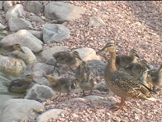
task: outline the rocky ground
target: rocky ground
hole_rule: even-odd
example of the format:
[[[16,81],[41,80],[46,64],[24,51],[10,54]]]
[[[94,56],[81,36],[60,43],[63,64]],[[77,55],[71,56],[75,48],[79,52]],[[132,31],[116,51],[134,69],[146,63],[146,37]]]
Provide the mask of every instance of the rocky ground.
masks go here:
[[[68,1],[67,3],[80,7],[86,8],[86,10],[82,17],[74,21],[62,23],[70,30],[70,38],[65,41],[58,43],[44,44],[43,51],[57,45],[62,46],[68,46],[72,50],[84,47],[92,48],[96,51],[102,48],[105,44],[111,40],[115,41],[117,48],[117,55],[125,54],[129,54],[127,52],[133,48],[136,49],[141,58],[147,60],[149,64],[156,68],[162,63],[162,8],[162,1],[145,1],[143,2],[127,1]],[[58,101],[42,102],[44,104],[45,110],[44,112],[51,109],[61,109],[66,111],[61,113],[59,117],[48,120],[50,122],[158,122],[162,121],[162,101],[152,102],[153,101],[133,100],[127,101],[125,106],[125,110],[120,110],[115,112],[110,110],[112,104],[120,102],[120,98],[114,95],[110,92],[101,92],[97,90],[92,91],[92,96],[82,97],[81,96],[82,93],[73,92],[67,100]],[[100,17],[101,21],[100,22],[101,26],[90,26],[90,17]],[[40,113],[31,116],[28,120],[30,122],[35,122]],[[36,23],[32,23],[33,27],[33,30],[42,30],[39,28],[43,25]],[[156,94],[152,95],[156,98],[162,97],[162,90],[160,87]],[[103,53],[102,56],[108,58],[101,58],[106,64],[106,61],[109,57],[108,53]],[[96,81],[99,82],[103,81],[103,76],[98,76]],[[5,25],[6,23],[5,19],[2,16],[2,24]],[[25,15],[27,16],[31,12],[26,12]],[[52,23],[50,19],[45,22]],[[27,2],[21,2],[25,6]],[[38,15],[42,17],[42,14]]]

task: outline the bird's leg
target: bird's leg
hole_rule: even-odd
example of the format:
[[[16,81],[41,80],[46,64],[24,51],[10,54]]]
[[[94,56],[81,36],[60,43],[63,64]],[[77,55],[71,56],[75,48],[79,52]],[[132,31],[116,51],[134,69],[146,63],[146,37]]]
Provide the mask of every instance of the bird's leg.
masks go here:
[[[72,70],[75,74],[75,71],[70,67],[72,66],[69,66],[70,70]]]
[[[86,96],[84,91],[83,89],[83,93],[82,97]]]
[[[60,102],[61,98],[61,91],[59,95],[58,94],[57,100],[59,100]]]
[[[123,109],[123,107],[125,103],[125,99],[123,98],[121,98],[121,101],[119,106],[117,106],[119,107],[115,106],[111,109],[114,111],[120,110],[118,109]]]
[[[65,101],[69,99],[68,98],[70,94],[71,93],[67,93],[66,96]]]
[[[59,76],[60,76],[60,73],[58,69],[56,68],[57,62],[56,62],[52,71],[52,75],[54,73],[55,69],[56,69]]]
[[[92,88],[89,93],[90,96],[92,93]]]

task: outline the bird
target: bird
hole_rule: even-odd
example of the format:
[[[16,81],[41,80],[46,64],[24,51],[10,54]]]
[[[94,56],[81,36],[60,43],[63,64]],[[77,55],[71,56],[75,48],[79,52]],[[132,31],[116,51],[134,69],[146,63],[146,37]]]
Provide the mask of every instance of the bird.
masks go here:
[[[90,69],[86,63],[85,61],[82,61],[78,67],[77,67],[75,71],[75,75],[76,79],[80,80],[84,77],[86,77],[83,75],[87,75],[87,76],[91,74],[91,70]]]
[[[105,68],[104,75],[104,79],[109,89],[115,94],[121,98],[121,101],[119,106],[114,106],[113,110],[116,111],[120,109],[123,109],[123,107],[125,103],[125,101],[131,99],[131,98],[142,99],[146,100],[157,101],[157,99],[152,97],[151,98],[151,94],[150,89],[149,89],[144,85],[136,78],[127,73],[122,70],[118,70],[116,66],[116,47],[115,43],[109,42],[100,50],[100,52],[104,51],[109,52],[110,56],[110,60],[109,60],[107,65]]]
[[[23,54],[24,52],[22,49],[20,44],[14,44],[10,46],[4,46],[0,45],[1,53],[1,55],[3,55],[8,52],[12,52],[16,50],[18,50],[22,52]]]
[[[85,91],[91,90],[90,91],[89,95],[90,94],[92,93],[92,90],[94,86],[95,85],[93,80],[92,77],[92,73],[90,69],[86,63],[87,62],[82,61],[82,63],[77,67],[75,72],[75,76],[79,83],[79,87],[83,90],[83,96],[85,96],[84,90]]]
[[[27,75],[26,74],[25,79],[17,79],[10,82],[7,87],[8,87],[8,91],[11,92],[24,93],[33,86],[33,83],[31,82],[37,83],[33,80],[32,75]]]
[[[83,95],[81,96],[86,96],[84,91],[89,91],[90,90],[89,94],[93,93],[92,92],[92,90],[95,84],[91,76],[91,74],[89,75],[84,74],[83,77],[79,82],[79,86],[83,91]]]
[[[123,68],[124,70],[124,71],[133,76],[136,78],[140,77],[139,76],[142,72],[142,70],[145,70],[143,69],[148,68],[149,70],[149,66],[146,60],[141,60],[140,63],[132,63]]]
[[[155,86],[159,86],[162,87],[162,64],[161,64],[158,69],[153,69],[148,72],[149,76],[150,75],[152,79],[152,84],[154,85],[153,89],[155,90]]]
[[[142,68],[140,75],[139,74],[138,78],[141,82],[143,84],[150,89],[155,93],[156,93],[153,89],[152,79],[150,75],[148,74],[149,70],[148,68],[144,68],[143,70]]]
[[[51,75],[47,75],[43,74],[45,78],[47,78],[48,81],[51,87],[54,91],[59,92],[59,94],[57,98],[59,101],[61,97],[61,93],[67,93],[67,97],[73,88],[74,90],[76,86],[76,79],[68,78],[61,78],[57,79],[53,76]]]
[[[129,53],[129,57],[128,55],[120,55],[116,56],[116,65],[117,69],[119,69],[123,68],[127,65],[133,63],[137,63],[137,58],[139,58],[139,55],[138,55],[136,50],[135,49],[131,49]],[[104,49],[97,52],[96,53],[97,55],[104,51],[105,49],[106,51],[106,48],[102,48]]]
[[[73,71],[71,67],[71,66],[76,64],[77,60],[75,59],[77,58],[82,61],[82,59],[80,57],[78,52],[76,51],[71,52],[73,53],[62,51],[61,52],[57,52],[53,54],[54,59],[55,57],[56,62],[54,66],[54,69],[56,67],[57,63],[62,64],[68,65],[72,71]]]

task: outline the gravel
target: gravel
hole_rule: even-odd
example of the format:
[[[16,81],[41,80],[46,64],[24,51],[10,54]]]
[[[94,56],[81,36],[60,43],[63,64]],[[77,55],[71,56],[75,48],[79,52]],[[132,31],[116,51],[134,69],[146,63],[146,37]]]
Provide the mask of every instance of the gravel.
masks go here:
[[[162,1],[68,1],[67,3],[73,4],[73,5],[86,8],[86,12],[81,16],[83,17],[72,22],[66,23],[62,23],[71,31],[71,37],[66,41],[59,43],[45,44],[43,49],[45,50],[51,47],[56,45],[60,45],[69,46],[71,50],[83,47],[88,47],[93,48],[96,52],[103,47],[109,40],[114,40],[117,46],[117,55],[127,54],[130,49],[135,48],[142,59],[146,59],[148,63],[152,65],[157,69],[161,63],[162,55]],[[46,102],[44,103],[46,110],[54,108],[66,110],[59,118],[55,119],[50,119],[49,122],[158,122],[162,121],[162,102],[160,101],[155,102],[144,100],[133,100],[127,101],[125,107],[126,111],[121,110],[114,112],[110,110],[110,106],[106,104],[93,104],[88,100],[80,97],[80,94],[72,94],[69,99],[76,98],[80,98],[80,100],[76,101],[72,101],[68,100],[59,102],[57,101],[51,101],[51,103]],[[101,27],[88,26],[90,17],[94,16],[99,16],[104,21],[105,25]],[[32,23],[35,30],[41,30],[42,25],[36,23]],[[158,90],[158,94],[152,95],[156,98],[162,97],[162,88]],[[107,96],[107,93],[94,92],[92,93],[96,95]],[[104,63],[109,58],[108,52],[101,55],[108,58],[107,59],[103,58]],[[28,121],[33,122],[35,121],[36,116],[31,116]],[[113,94],[117,102],[120,102],[120,98]],[[4,18],[2,15],[2,24],[6,25],[5,24]],[[46,20],[46,22],[50,23],[50,20]],[[26,12],[26,16],[30,13]],[[104,78],[100,77],[100,81]]]

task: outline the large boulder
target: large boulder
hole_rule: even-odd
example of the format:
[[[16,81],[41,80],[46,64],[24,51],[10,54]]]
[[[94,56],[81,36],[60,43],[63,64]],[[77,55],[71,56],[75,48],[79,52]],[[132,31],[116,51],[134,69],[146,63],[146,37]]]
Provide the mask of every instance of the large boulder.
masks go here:
[[[18,31],[18,30],[32,28],[32,24],[28,21],[24,19],[16,17],[11,17],[8,22],[8,24],[11,32],[12,31]]]
[[[26,9],[27,11],[35,13],[35,14],[43,12],[43,8],[44,9],[42,4],[38,1],[28,1],[26,5]]]
[[[44,62],[48,61],[52,56],[54,53],[62,51],[67,51],[70,49],[66,46],[55,46],[53,47],[48,49],[41,52],[40,54],[43,61]]]
[[[42,102],[46,100],[51,98],[52,97],[56,97],[56,93],[49,87],[44,85],[35,84],[32,88],[28,90],[26,95],[25,98],[25,99],[29,99],[38,101]]]
[[[34,36],[29,32],[26,30],[21,30],[13,34],[11,34],[5,37],[1,40],[1,45],[4,46],[10,46],[14,44],[18,44],[17,43],[21,45],[21,46],[25,46],[32,50],[32,51],[36,53],[36,52],[40,52],[42,50],[42,46],[43,42],[39,40],[39,39]]]
[[[38,113],[44,111],[44,107],[43,104],[34,100],[18,99],[11,99],[7,101],[6,100],[4,107],[2,108],[4,108],[1,115],[0,116],[0,122],[13,122],[17,121],[15,122],[22,121],[27,121],[30,116],[37,113],[36,112],[38,112]]]
[[[2,71],[6,73],[12,74],[16,74],[16,75],[24,73],[25,69],[26,69],[26,65],[23,60],[19,59],[12,58],[5,56],[1,56],[0,54],[0,66]]]
[[[52,118],[55,119],[57,118],[60,117],[61,113],[62,113],[66,110],[58,109],[51,109],[38,116],[37,121],[38,122],[45,122],[50,121],[48,120]]]
[[[53,20],[53,19],[59,21],[59,22],[72,21],[81,17],[81,13],[82,15],[85,11],[85,9],[84,8],[76,7],[72,5],[62,2],[53,2],[55,1],[51,2],[45,6],[44,14],[46,18]]]
[[[95,76],[103,76],[104,75],[104,71],[106,66],[106,63],[105,63],[100,60],[91,60],[87,62],[88,65]]]
[[[44,43],[49,44],[47,43],[59,42],[63,41],[69,38],[70,37],[70,33],[69,29],[64,26],[65,25],[57,24],[45,24],[43,28],[43,39]]]
[[[86,48],[79,48],[74,50],[75,52],[76,50],[79,54],[82,60],[86,61],[84,62],[91,60],[96,60],[94,59],[99,60],[100,60],[100,56],[97,56],[95,50],[94,49],[85,47]],[[86,53],[85,54],[85,52],[86,52]]]
[[[20,52],[22,51],[17,50],[13,51],[12,54],[17,57],[21,59],[27,64],[29,65],[34,63],[37,62],[37,58],[36,57],[31,50],[27,47],[21,47],[24,53]]]
[[[44,22],[44,21],[41,17],[33,15],[34,16],[29,16],[30,21],[31,21],[35,22],[39,24],[43,24]]]
[[[6,14],[6,19],[8,22],[9,18],[14,17],[23,17],[24,8],[23,7],[21,4],[18,4],[14,6],[9,9]]]

